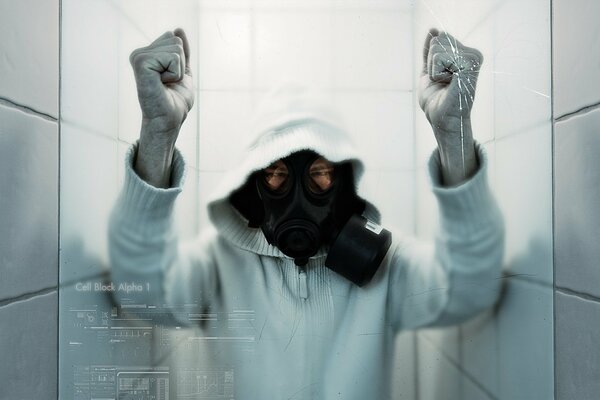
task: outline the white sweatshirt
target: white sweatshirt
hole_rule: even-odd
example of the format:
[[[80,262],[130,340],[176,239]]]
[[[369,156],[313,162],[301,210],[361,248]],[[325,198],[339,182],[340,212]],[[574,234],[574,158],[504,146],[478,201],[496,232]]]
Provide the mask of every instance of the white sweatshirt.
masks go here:
[[[180,243],[173,227],[173,205],[182,188],[185,168],[181,154],[176,150],[173,163],[172,188],[159,190],[143,182],[132,169],[136,149],[133,145],[127,155],[125,184],[111,216],[109,238],[113,283],[135,282],[151,288],[128,296],[140,305],[168,305],[182,325],[194,325],[195,317],[180,312],[184,305],[196,304],[217,315],[233,313],[241,309],[253,311],[252,328],[245,333],[243,347],[232,339],[232,326],[204,328],[201,333],[211,338],[204,368],[233,370],[234,398],[239,399],[330,399],[357,400],[390,398],[390,385],[395,335],[402,329],[455,324],[493,305],[499,293],[504,237],[502,218],[487,183],[487,159],[481,147],[477,145],[480,168],[474,176],[458,187],[445,188],[440,185],[440,163],[437,151],[430,157],[429,168],[440,211],[440,230],[434,243],[422,242],[392,229],[393,243],[373,280],[362,289],[324,266],[326,248],[309,260],[304,272],[275,247],[268,244],[261,230],[247,227],[247,222],[226,199],[251,173],[299,149],[310,148],[334,162],[352,160],[357,181],[362,173],[362,164],[342,131],[327,122],[300,113],[261,128],[246,157],[223,181],[209,205],[209,215],[214,226],[208,227],[192,242]],[[377,221],[380,215],[372,204],[368,203],[364,215]]]

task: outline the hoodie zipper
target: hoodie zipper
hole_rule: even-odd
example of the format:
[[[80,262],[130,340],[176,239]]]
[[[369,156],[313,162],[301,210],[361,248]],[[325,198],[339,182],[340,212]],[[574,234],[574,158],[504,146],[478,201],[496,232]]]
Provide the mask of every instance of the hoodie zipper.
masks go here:
[[[298,266],[299,291],[299,294],[302,299],[305,300],[308,298],[308,292],[307,279],[305,267],[302,267]]]

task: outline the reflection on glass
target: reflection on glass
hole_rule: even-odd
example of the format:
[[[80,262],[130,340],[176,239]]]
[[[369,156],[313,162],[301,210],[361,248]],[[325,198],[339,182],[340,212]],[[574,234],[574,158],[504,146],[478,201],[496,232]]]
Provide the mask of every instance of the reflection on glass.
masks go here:
[[[235,8],[218,1],[126,1],[62,1],[62,61],[60,371],[60,397],[80,399],[109,398],[167,399],[344,398],[461,399],[552,398],[552,306],[549,18],[550,1],[537,1],[524,8],[518,1],[356,1],[351,3],[306,1],[238,3]],[[301,84],[265,93],[290,76]],[[346,222],[360,215],[358,228]]]

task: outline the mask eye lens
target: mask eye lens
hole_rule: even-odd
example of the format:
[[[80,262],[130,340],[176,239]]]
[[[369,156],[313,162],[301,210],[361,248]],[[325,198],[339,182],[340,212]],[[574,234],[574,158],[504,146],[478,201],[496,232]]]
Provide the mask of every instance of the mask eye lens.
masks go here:
[[[318,157],[311,165],[309,169],[309,175],[308,186],[311,192],[318,194],[323,193],[330,189],[333,184],[334,176],[334,168],[333,164],[322,157]]]
[[[264,182],[269,190],[280,193],[286,190],[289,180],[289,175],[287,167],[283,161],[279,160],[263,171]]]

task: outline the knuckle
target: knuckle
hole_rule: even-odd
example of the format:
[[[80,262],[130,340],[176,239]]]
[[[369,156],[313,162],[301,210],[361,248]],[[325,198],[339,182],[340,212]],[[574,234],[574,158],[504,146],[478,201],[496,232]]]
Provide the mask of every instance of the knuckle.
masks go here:
[[[477,60],[480,64],[483,63],[484,59],[484,57],[482,53],[479,50],[475,49],[475,56]]]
[[[134,67],[138,66],[140,61],[139,53],[135,51],[131,53],[129,57],[130,64]]]

